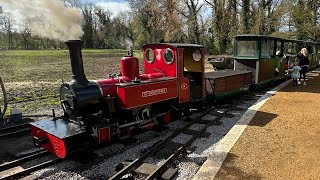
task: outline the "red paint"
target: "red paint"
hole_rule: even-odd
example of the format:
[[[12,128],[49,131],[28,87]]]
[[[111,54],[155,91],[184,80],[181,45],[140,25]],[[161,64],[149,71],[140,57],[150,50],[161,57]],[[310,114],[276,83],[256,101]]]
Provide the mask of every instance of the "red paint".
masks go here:
[[[111,138],[110,137],[110,127],[106,127],[102,128],[99,128],[98,131],[99,140],[99,144],[105,144],[109,143]]]
[[[66,157],[67,153],[67,148],[64,140],[50,134],[34,126],[31,126],[31,130],[32,136],[36,137],[39,139],[48,139],[49,142],[45,144],[42,144],[41,147],[50,152],[54,154],[60,158],[64,159]]]
[[[117,97],[117,88],[116,84],[120,83],[131,82],[131,79],[127,77],[123,76],[119,76],[121,77],[109,78],[98,80],[97,79],[97,83],[101,86],[100,87],[104,96],[108,96],[109,95],[112,97]],[[160,73],[152,73],[150,74],[140,74],[138,77],[139,79],[144,80],[150,80],[164,77],[164,74]]]
[[[139,78],[142,80],[150,80],[148,79],[152,80],[153,79],[165,77],[165,75],[161,73],[152,73],[148,74],[143,74],[139,75]]]
[[[122,76],[124,76],[131,80],[132,80],[139,77],[139,65],[138,58],[134,57],[126,57],[126,56],[121,58],[121,62]]]
[[[116,84],[119,83],[130,82],[130,79],[126,77],[122,76],[121,77],[109,78],[105,79],[97,80],[97,82],[100,86],[101,89],[104,96],[106,96],[110,95],[112,97],[117,97],[117,88]]]
[[[184,59],[183,54],[183,48],[178,48],[178,77],[179,81],[178,85],[179,93],[179,103],[187,102],[190,101],[190,88],[189,79],[184,77],[183,74],[184,69],[183,62]]]
[[[118,87],[118,99],[120,107],[126,109],[130,109],[141,106],[170,99],[176,98],[177,96],[177,82],[176,78],[171,80],[162,81],[156,82],[152,82],[145,84],[136,84]]]
[[[159,44],[157,45],[150,45],[146,46],[143,48],[144,58],[144,72],[145,74],[156,73],[162,73],[167,77],[177,77],[177,63],[176,48],[172,46],[164,44]],[[163,55],[164,51],[168,48],[169,48],[173,51],[174,57],[174,61],[172,64],[168,64],[164,61],[164,57]],[[152,49],[155,55],[155,59],[153,63],[151,64],[146,61],[145,49]]]
[[[171,119],[171,117],[170,112],[168,113],[164,116],[164,123],[166,124],[170,123]]]

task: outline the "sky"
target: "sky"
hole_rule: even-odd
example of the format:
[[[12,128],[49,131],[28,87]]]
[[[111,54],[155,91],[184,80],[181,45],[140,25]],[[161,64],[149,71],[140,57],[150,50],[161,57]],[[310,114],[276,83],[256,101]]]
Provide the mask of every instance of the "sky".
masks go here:
[[[113,13],[113,17],[117,16],[117,15],[119,12],[130,11],[130,7],[129,3],[125,0],[83,0],[82,2],[90,3],[94,4],[98,6],[100,6],[106,10],[108,10]],[[210,9],[206,8],[205,13],[207,15],[211,14],[210,13]],[[5,12],[7,9],[7,8],[3,3],[2,6],[4,6],[3,9]],[[200,3],[204,3],[204,0],[200,0]],[[1,7],[1,2],[0,5]]]
[[[124,11],[128,11],[130,10],[130,6],[128,2],[125,0],[83,0],[90,3],[95,4],[102,7],[107,10],[108,10],[113,13],[113,16],[115,16],[120,12]],[[206,7],[204,7],[203,12],[204,15],[207,16],[211,15],[211,11],[210,8]],[[205,4],[204,0],[199,0],[200,4]]]
[[[85,0],[86,2],[94,4],[100,6],[106,10],[110,10],[108,11],[112,12],[113,16],[117,16],[117,15],[119,12],[128,11],[130,10],[130,6],[128,2],[124,0]]]
[[[121,12],[131,11],[130,6],[127,0],[82,0],[83,3],[90,3],[101,7],[106,10],[110,11],[112,14],[111,18],[115,17]],[[0,6],[2,6],[3,11],[6,12],[11,12],[14,16],[15,19],[18,23],[23,17],[24,16],[19,16],[19,13],[16,12],[17,10],[10,8],[6,3],[7,0],[0,0]],[[204,6],[204,7],[201,13],[203,15],[206,17],[211,16],[211,9],[207,7],[209,6]],[[204,0],[199,0],[200,4],[205,4]]]
[[[123,0],[82,0],[85,2],[94,4],[100,6],[105,9],[110,11],[111,13],[112,11],[113,16],[117,16],[118,13],[124,11],[129,11],[130,9],[129,3],[127,1]],[[2,4],[0,1],[0,6],[3,6],[3,11],[7,11],[9,10],[5,4]]]

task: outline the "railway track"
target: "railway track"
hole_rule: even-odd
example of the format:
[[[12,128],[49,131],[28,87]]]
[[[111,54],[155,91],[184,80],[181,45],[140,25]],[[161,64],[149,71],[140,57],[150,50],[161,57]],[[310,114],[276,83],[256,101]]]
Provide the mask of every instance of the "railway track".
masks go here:
[[[205,132],[208,127],[220,124],[220,120],[224,117],[227,117],[230,110],[234,110],[239,103],[235,103],[231,105],[226,105],[225,107],[209,108],[202,112],[198,112],[199,115],[194,117],[190,116],[190,121],[182,128],[181,128],[168,137],[152,146],[149,150],[138,159],[132,162],[121,170],[116,174],[109,179],[119,179],[123,176],[131,172],[134,172],[146,164],[145,161],[148,158],[152,156],[163,148],[169,148],[174,152],[159,166],[153,165],[150,172],[150,169],[148,173],[143,175],[147,178],[143,179],[154,179],[163,175],[167,170],[170,177],[175,171],[171,168],[167,169],[178,156],[188,150],[192,143],[200,137],[204,137],[209,136]],[[22,158],[15,160],[11,162],[0,165],[0,180],[5,179],[15,179],[30,174],[30,173],[58,163],[63,160],[57,158],[48,160],[34,166],[28,167],[25,166],[24,163],[43,157],[49,154],[49,153],[45,151],[41,151],[36,153],[28,155]],[[192,136],[188,141],[183,144],[175,143],[171,140],[182,134],[186,134]],[[188,128],[195,124],[202,124],[204,127],[198,130],[192,130]],[[211,120],[206,120],[202,118],[208,115],[212,115],[216,117]]]
[[[217,125],[221,124],[220,120],[228,115],[229,111],[234,109],[238,103],[233,104],[228,107],[221,109],[212,108],[208,109],[199,116],[194,118],[187,124],[182,128],[176,131],[168,137],[157,143],[139,158],[130,163],[129,163],[109,179],[111,180],[116,180],[121,179],[124,175],[128,175],[133,176],[138,173],[143,176],[143,179],[155,179],[160,177],[163,179],[170,179],[176,172],[176,170],[172,168],[168,168],[179,156],[181,154],[185,152],[198,138],[203,137],[207,137],[211,134],[205,133],[208,127]],[[151,164],[145,162],[148,158],[152,158],[157,152],[159,152],[164,148],[171,149],[172,154],[167,157],[159,166]],[[182,144],[173,142],[175,141],[172,140],[182,134],[186,135],[191,136],[186,142]],[[196,124],[201,124],[202,128],[195,130],[190,129],[191,126]],[[203,118],[207,115],[212,115],[216,118],[208,120]]]
[[[30,132],[31,128],[30,130],[30,124],[28,123],[23,123],[25,124],[21,124],[17,125],[4,128],[0,129],[0,139],[4,139],[5,138],[19,135],[24,134]]]
[[[23,164],[29,162],[38,158],[41,158],[49,155],[49,152],[42,150],[43,151],[36,152],[29,155],[13,161],[1,164],[0,167],[0,180],[13,179],[19,178],[26,175],[30,174],[30,173],[41,169],[58,163],[62,161],[62,159],[56,158],[47,160],[41,163],[37,164],[33,166],[23,166]]]

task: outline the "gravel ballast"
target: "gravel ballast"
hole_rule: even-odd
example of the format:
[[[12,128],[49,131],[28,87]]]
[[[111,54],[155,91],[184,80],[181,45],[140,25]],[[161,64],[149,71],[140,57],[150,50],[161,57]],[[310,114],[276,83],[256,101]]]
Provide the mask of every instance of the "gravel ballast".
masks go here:
[[[129,145],[119,144],[113,144],[102,149],[95,151],[96,156],[99,156],[91,162],[82,163],[79,161],[75,161],[67,160],[59,164],[41,170],[33,173],[30,177],[42,179],[102,179],[106,179],[115,173],[115,167],[119,164],[126,160],[133,160],[137,158],[158,141],[165,138],[179,128],[180,128],[187,123],[181,120],[177,120],[176,122],[170,123],[164,131],[159,132],[155,131],[151,131],[135,136],[137,142]],[[195,147],[195,151],[186,156],[181,157],[175,161],[176,168],[178,169],[178,174],[174,179],[192,179],[209,154],[213,151],[216,145],[232,127],[242,115],[259,97],[246,101],[240,105],[238,109],[229,113],[235,115],[232,118],[228,117],[221,119],[222,124],[220,125],[208,127],[206,132],[212,134],[207,138],[201,138],[197,140],[191,145]],[[164,158],[160,155],[148,159],[147,162],[159,165],[163,162]],[[188,135],[180,135],[172,141],[179,143],[183,143],[192,137]],[[201,124],[196,124],[188,128],[192,130],[200,130],[205,125]],[[214,119],[216,116],[209,114],[201,118],[207,120]],[[200,114],[195,114],[193,118],[200,116]],[[212,114],[217,113],[212,110]],[[167,153],[164,151],[163,156]]]

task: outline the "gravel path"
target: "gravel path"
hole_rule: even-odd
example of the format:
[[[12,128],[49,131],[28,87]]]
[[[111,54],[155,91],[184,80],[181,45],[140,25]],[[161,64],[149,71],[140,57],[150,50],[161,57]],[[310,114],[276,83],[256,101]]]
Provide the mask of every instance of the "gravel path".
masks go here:
[[[243,134],[229,153],[221,168],[214,179],[306,179],[320,179],[320,141],[319,137],[320,129],[319,121],[320,117],[320,83],[319,70],[308,74],[308,79],[307,86],[296,86],[294,87],[290,84],[279,91],[272,97],[260,108]]]

